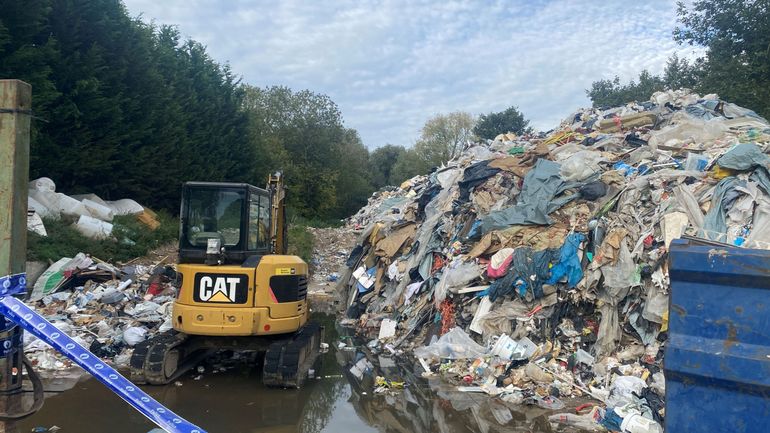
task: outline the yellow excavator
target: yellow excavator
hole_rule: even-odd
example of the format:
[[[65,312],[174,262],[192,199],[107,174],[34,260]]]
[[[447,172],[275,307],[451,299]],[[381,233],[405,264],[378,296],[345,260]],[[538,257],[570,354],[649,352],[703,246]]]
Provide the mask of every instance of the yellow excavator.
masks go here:
[[[173,305],[172,320],[173,330],[158,335],[136,346],[130,362],[132,380],[141,384],[168,384],[218,350],[248,350],[263,353],[263,384],[276,387],[300,387],[320,352],[323,330],[318,324],[308,321],[309,313],[307,302],[308,266],[300,257],[286,254],[285,190],[282,175],[279,171],[269,176],[267,188],[263,189],[242,183],[187,182],[183,186],[180,216],[179,260],[177,271],[178,295]]]

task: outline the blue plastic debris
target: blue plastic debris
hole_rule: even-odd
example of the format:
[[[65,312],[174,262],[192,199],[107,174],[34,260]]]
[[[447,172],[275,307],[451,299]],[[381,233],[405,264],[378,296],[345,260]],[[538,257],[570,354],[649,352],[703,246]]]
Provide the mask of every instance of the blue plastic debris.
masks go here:
[[[585,240],[585,236],[581,233],[573,233],[568,235],[559,253],[559,262],[555,264],[551,269],[551,277],[545,282],[551,286],[566,276],[569,289],[573,288],[579,283],[583,276],[583,273],[580,259],[578,255],[578,251],[581,243]]]

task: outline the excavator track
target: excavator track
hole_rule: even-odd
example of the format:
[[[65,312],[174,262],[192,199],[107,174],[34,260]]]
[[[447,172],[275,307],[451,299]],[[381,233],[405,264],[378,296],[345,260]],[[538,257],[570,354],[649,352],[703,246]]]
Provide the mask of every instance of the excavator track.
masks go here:
[[[211,354],[214,350],[191,347],[192,340],[190,335],[171,330],[138,344],[135,348],[130,362],[131,376],[132,381],[139,384],[164,385],[173,381]]]
[[[307,378],[308,372],[320,354],[320,344],[323,338],[323,327],[314,322],[309,322],[302,329],[288,336],[278,337],[209,337],[184,334],[172,330],[145,341],[135,346],[130,363],[131,380],[139,384],[164,385],[170,383],[197,365],[210,355],[220,349],[235,350],[254,350],[265,353],[263,365],[263,383],[268,387],[299,388]]]
[[[323,327],[314,322],[310,322],[290,338],[272,343],[265,354],[263,366],[263,382],[266,386],[288,388],[300,388],[308,376],[308,372],[317,359],[320,353],[320,344],[323,339]]]

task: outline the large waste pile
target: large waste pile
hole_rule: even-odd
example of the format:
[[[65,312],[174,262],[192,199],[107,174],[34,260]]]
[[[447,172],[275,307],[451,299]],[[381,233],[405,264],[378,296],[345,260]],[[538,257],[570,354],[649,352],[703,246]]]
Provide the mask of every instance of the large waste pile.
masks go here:
[[[770,248],[770,158],[766,153],[770,132],[768,122],[749,110],[719,99],[716,95],[702,96],[683,90],[654,93],[649,101],[607,109],[590,108],[576,112],[550,133],[521,137],[506,133],[489,142],[469,145],[460,156],[428,175],[414,177],[395,189],[375,193],[364,208],[348,220],[349,227],[364,231],[347,261],[341,284],[348,292],[347,314],[371,340],[369,346],[385,354],[412,353],[427,375],[438,374],[464,392],[486,393],[506,401],[559,410],[571,396],[601,402],[582,414],[554,414],[550,421],[582,428],[618,431],[661,431],[664,417],[662,357],[667,333],[669,286],[666,254],[672,240],[685,235],[752,248]]]

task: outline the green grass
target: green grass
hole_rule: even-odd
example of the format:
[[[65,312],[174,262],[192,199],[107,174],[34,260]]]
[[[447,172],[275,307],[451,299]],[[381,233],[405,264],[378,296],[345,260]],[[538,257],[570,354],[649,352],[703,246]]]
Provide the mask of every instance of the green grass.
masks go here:
[[[43,220],[48,234],[47,238],[28,231],[27,260],[56,261],[63,257],[71,257],[80,252],[88,254],[108,262],[123,262],[146,255],[148,251],[178,239],[178,232],[179,224],[177,219],[164,212],[158,212],[158,218],[161,223],[160,227],[154,231],[150,230],[132,216],[119,216],[114,219],[113,239],[93,240],[85,237],[72,227],[70,223],[66,223],[60,220]]]
[[[296,224],[291,224],[288,229],[288,240],[287,252],[292,255],[296,255],[303,259],[306,263],[310,264],[312,257],[315,239],[313,234],[308,230],[306,225]]]

